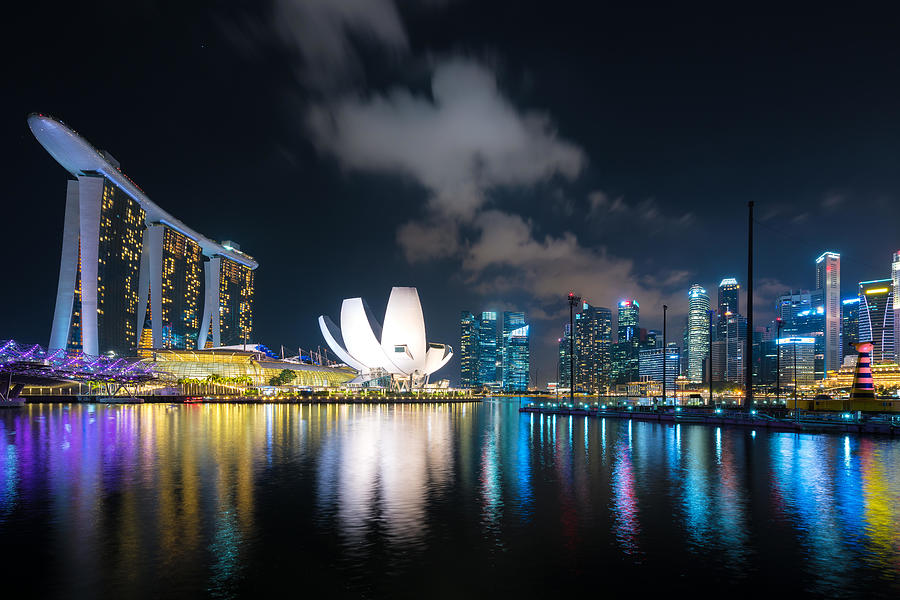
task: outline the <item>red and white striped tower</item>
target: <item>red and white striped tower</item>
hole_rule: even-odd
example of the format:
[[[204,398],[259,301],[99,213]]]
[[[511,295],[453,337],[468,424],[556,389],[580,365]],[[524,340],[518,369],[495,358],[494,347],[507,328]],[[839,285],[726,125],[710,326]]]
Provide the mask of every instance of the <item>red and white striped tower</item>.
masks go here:
[[[853,384],[850,396],[850,401],[859,400],[875,400],[875,393],[871,367],[871,356],[874,346],[872,342],[862,342],[854,345],[858,355]]]

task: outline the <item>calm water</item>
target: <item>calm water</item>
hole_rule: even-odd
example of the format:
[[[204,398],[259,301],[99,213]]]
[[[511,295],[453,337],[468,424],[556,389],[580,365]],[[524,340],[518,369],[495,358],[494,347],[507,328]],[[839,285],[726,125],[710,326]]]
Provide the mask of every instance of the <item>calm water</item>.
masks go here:
[[[180,406],[35,405],[0,412],[0,544],[6,589],[27,587],[33,597],[231,597],[285,591],[292,596],[449,598],[554,595],[572,592],[689,593],[695,597],[753,594],[888,597],[900,595],[900,440],[782,433],[517,414],[518,402],[500,401],[481,405],[377,406]]]

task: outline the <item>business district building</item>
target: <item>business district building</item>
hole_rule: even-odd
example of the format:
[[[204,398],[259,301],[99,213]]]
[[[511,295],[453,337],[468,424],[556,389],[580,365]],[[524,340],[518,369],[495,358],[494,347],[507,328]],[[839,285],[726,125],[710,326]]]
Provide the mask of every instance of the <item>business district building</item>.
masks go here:
[[[121,169],[119,163],[108,153],[98,150],[62,122],[46,115],[31,114],[27,122],[38,141],[72,176],[67,183],[63,238],[57,293],[49,345],[50,350],[63,348],[89,355],[135,356],[140,348],[183,350],[225,346],[248,340],[252,332],[255,261],[232,242],[216,242],[198,233],[156,205]]]
[[[661,393],[664,361],[667,390],[686,387],[705,390],[711,380],[717,389],[734,393],[745,386],[746,363],[749,359],[754,384],[772,393],[777,388],[812,392],[849,390],[857,354],[855,344],[871,340],[873,372],[881,394],[899,389],[897,375],[900,371],[900,307],[900,250],[892,255],[890,277],[859,282],[854,296],[841,298],[840,253],[825,251],[814,260],[815,289],[788,290],[774,299],[775,321],[749,332],[746,318],[740,313],[740,284],[733,276],[721,280],[715,305],[704,287],[694,283],[688,291],[688,309],[680,353],[670,334],[664,351],[661,332],[640,328],[640,304],[633,299],[619,301],[615,329],[611,310],[582,302],[574,319],[574,331],[566,323],[558,348],[558,378],[547,387],[588,394],[651,395]],[[466,323],[472,321],[472,313],[464,313],[461,323],[466,344]],[[750,335],[752,358],[745,356]]]
[[[502,323],[498,328],[498,312],[485,310],[477,315],[469,311],[462,311],[460,321],[460,387],[467,389],[486,389],[493,392],[506,392],[515,393],[528,391],[530,381],[530,327],[523,312],[507,311],[502,314]]]

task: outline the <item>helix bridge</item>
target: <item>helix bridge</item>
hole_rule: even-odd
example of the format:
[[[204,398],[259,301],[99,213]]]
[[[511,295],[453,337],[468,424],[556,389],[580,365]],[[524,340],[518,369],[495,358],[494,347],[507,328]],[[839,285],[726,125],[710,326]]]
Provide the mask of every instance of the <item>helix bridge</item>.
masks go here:
[[[39,345],[22,345],[14,340],[0,340],[0,400],[7,400],[18,395],[26,384],[45,382],[87,382],[100,381],[121,387],[136,386],[158,378],[159,374],[154,369],[154,364],[150,362],[142,362],[139,357],[120,358],[112,356],[94,356],[62,349],[48,351]]]

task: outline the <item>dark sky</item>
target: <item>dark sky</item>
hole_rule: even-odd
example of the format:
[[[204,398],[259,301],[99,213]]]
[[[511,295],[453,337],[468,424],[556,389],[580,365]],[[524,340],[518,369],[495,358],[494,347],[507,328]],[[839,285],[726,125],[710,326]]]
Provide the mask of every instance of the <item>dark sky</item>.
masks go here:
[[[712,292],[722,277],[746,278],[746,202],[757,205],[757,322],[770,317],[774,293],[814,285],[813,259],[826,249],[843,253],[843,295],[853,294],[858,280],[889,276],[890,253],[900,248],[900,46],[892,14],[811,11],[743,12],[611,8],[601,3],[361,0],[250,0],[243,2],[104,2],[51,7],[33,2],[8,14],[7,63],[0,121],[3,142],[6,292],[0,296],[0,338],[47,343],[59,262],[66,174],[31,136],[24,119],[32,110],[54,114],[111,154],[154,201],[208,237],[236,240],[259,261],[254,337],[274,348],[321,345],[315,318],[325,312],[337,318],[342,297],[364,296],[378,315],[393,285],[416,285],[422,298],[430,340],[458,345],[459,310],[525,309],[533,323],[533,370],[539,382],[555,379],[554,353],[570,288],[606,307],[627,296],[641,301],[643,327],[661,327],[661,303],[669,303],[673,337],[680,341],[688,287],[696,280]],[[458,379],[456,359],[440,374]]]

